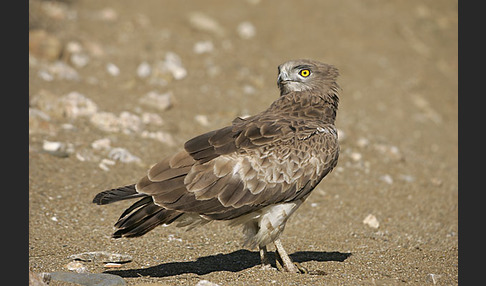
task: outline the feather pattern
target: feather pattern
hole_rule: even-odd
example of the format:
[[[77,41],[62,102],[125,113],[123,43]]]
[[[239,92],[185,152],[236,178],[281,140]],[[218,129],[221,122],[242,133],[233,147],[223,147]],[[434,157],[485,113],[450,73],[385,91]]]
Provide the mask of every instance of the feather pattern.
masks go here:
[[[178,221],[178,226],[194,227],[215,220],[228,220],[233,225],[243,225],[247,236],[246,241],[249,245],[262,247],[278,238],[282,231],[288,218],[301,204],[322,179],[336,166],[339,153],[337,131],[334,125],[339,99],[336,79],[338,72],[333,66],[309,60],[298,60],[285,63],[279,67],[278,85],[281,93],[279,98],[266,110],[251,117],[234,119],[231,125],[196,136],[184,143],[184,149],[154,165],[142,179],[135,184],[102,192],[95,197],[94,202],[100,204],[138,197],[143,197],[126,210],[115,225],[119,229],[115,232],[114,237],[125,236],[129,237],[142,235],[163,223]],[[298,68],[304,66],[311,70],[309,78],[298,78]]]

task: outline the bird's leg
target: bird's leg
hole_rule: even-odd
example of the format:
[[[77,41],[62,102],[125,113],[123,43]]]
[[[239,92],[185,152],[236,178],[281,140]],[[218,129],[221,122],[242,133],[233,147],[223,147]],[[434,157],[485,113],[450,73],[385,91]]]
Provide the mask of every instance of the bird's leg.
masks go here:
[[[307,274],[308,270],[296,262],[292,262],[292,261],[288,255],[283,247],[281,242],[280,239],[276,239],[274,242],[276,249],[276,265],[278,269],[278,270],[288,272]]]
[[[276,239],[274,242],[276,248],[277,260],[277,268],[279,265],[278,266],[279,262],[278,259],[279,257],[282,263],[283,271],[296,273],[300,273],[299,269],[295,266],[283,247],[281,243],[280,239]]]
[[[268,254],[266,246],[261,246],[263,247],[259,247],[261,261],[262,269],[270,269],[271,267],[268,257]]]

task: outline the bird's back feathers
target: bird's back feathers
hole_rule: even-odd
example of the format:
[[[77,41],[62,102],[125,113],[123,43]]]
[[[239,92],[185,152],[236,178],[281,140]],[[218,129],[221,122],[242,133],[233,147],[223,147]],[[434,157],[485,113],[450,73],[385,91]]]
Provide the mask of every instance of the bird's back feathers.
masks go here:
[[[101,192],[95,197],[94,203],[103,204],[138,197],[143,197],[125,211],[115,225],[119,229],[113,236],[138,236],[146,233],[158,225],[179,220],[181,225],[197,224],[215,220],[230,220],[247,215],[277,204],[286,204],[305,199],[316,186],[336,165],[339,152],[336,129],[334,123],[338,101],[336,84],[331,87],[327,86],[320,91],[314,90],[284,93],[267,110],[245,119],[237,118],[229,126],[194,137],[184,144],[184,149],[154,165],[137,184]]]

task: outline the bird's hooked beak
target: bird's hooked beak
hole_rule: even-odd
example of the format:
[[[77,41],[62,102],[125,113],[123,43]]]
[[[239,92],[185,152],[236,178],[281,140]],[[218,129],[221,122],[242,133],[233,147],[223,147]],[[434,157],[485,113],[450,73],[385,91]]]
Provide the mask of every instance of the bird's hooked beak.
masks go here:
[[[280,85],[282,82],[291,80],[289,75],[284,71],[283,71],[279,73],[277,80],[277,84]]]

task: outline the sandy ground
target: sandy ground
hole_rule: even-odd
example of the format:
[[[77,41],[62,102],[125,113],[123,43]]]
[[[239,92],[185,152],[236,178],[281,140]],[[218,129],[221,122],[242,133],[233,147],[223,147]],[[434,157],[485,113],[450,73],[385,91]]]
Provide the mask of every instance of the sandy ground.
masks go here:
[[[29,211],[29,269],[34,272],[68,271],[69,255],[90,251],[106,251],[132,255],[133,261],[108,270],[101,262],[82,262],[90,274],[106,272],[122,276],[128,284],[193,285],[204,279],[222,285],[458,285],[458,89],[457,1],[299,1],[139,1],[33,1],[29,5],[29,31],[46,31],[52,40],[53,57],[34,44],[51,41],[44,38],[30,40],[29,71]],[[240,244],[241,230],[218,222],[190,231],[173,227],[160,227],[138,239],[112,239],[113,224],[130,201],[102,207],[91,203],[93,196],[101,190],[135,182],[157,161],[179,149],[185,141],[200,133],[224,126],[237,116],[256,113],[266,108],[279,94],[276,85],[277,65],[294,58],[310,58],[333,64],[340,69],[341,100],[337,123],[342,135],[339,165],[318,187],[287,225],[281,240],[293,259],[309,270],[310,274],[290,274],[260,269],[258,252],[254,249],[243,249]],[[122,112],[132,115],[130,123],[143,118],[152,118],[136,126],[107,130],[93,123],[93,113],[110,113],[120,120]],[[96,104],[96,112],[83,116],[66,112],[74,108],[57,102],[71,92],[77,92]],[[162,94],[171,93],[172,107],[162,111],[139,100],[152,91]],[[180,57],[179,73],[156,72],[154,68],[170,53]],[[107,151],[119,147],[140,159],[134,162],[122,162]],[[59,142],[65,148],[58,152],[45,152],[46,142]],[[136,71],[144,61],[152,68],[146,77]],[[375,217],[379,225],[362,223],[369,214]],[[94,148],[92,142],[108,142],[109,146]],[[119,68],[108,70],[109,63]]]

